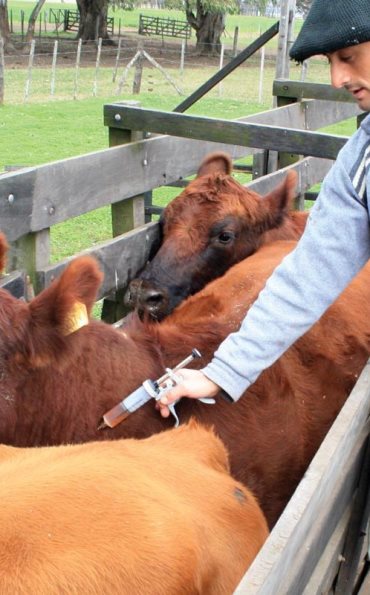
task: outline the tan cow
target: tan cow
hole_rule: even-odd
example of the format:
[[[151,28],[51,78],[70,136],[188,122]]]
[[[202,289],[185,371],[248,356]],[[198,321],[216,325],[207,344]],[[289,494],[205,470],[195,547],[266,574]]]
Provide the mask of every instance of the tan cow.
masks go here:
[[[229,476],[227,453],[222,443],[212,432],[191,421],[188,425],[141,440],[132,439],[76,445],[22,449],[6,446],[0,446],[0,595],[172,595],[191,594],[230,595],[263,544],[268,534],[266,522],[256,500],[248,489]]]

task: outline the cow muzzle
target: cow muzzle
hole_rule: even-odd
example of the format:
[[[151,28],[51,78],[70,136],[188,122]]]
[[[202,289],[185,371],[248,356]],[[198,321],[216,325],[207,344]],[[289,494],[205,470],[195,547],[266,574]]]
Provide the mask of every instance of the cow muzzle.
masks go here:
[[[167,292],[164,290],[159,290],[144,280],[140,279],[134,279],[129,285],[129,287],[124,297],[124,302],[132,309],[136,310],[140,318],[143,319],[147,318],[158,321],[163,319],[168,314],[169,308],[169,298]]]

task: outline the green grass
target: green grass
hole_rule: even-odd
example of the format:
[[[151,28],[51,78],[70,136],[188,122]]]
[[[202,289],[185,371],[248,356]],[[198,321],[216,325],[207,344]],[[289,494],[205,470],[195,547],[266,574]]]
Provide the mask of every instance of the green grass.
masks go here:
[[[10,165],[36,165],[94,151],[108,147],[108,133],[103,124],[103,105],[117,101],[117,97],[107,97],[103,98],[94,98],[78,101],[60,101],[20,105],[0,105],[0,169]],[[256,103],[246,103],[238,100],[204,98],[187,112],[219,118],[231,119],[257,112],[261,106]],[[171,111],[179,101],[179,97],[163,96],[144,93],[137,97],[143,107]],[[131,94],[119,99],[133,99]]]

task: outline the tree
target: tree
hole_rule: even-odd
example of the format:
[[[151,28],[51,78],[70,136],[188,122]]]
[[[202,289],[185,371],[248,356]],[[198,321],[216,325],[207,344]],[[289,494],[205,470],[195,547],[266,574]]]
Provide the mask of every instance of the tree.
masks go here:
[[[37,19],[42,8],[45,2],[45,0],[38,0],[37,4],[35,6],[32,11],[28,22],[28,26],[26,36],[26,41],[30,41],[33,39],[35,26]]]
[[[185,9],[187,21],[195,31],[197,41],[196,48],[199,53],[206,54],[215,54],[220,52],[221,44],[221,36],[225,28],[225,23],[226,13],[239,10],[236,0],[185,0]]]
[[[109,40],[107,28],[108,0],[77,0],[77,4],[80,16],[79,23],[78,38],[80,38],[84,41],[95,40],[100,37],[104,40]]]
[[[0,36],[2,37],[4,45],[4,52],[11,45],[10,34],[9,22],[8,17],[7,0],[0,0]]]

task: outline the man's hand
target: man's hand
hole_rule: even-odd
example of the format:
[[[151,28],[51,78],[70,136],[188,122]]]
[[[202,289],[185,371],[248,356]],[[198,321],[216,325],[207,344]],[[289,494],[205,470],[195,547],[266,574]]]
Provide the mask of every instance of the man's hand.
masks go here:
[[[183,397],[194,398],[214,397],[219,391],[219,386],[207,378],[201,371],[198,370],[184,369],[179,372],[175,375],[180,378],[181,382],[174,387],[168,390],[158,402],[157,401],[162,417],[168,417],[170,413],[168,405]]]

